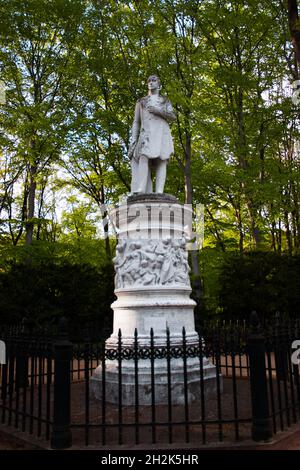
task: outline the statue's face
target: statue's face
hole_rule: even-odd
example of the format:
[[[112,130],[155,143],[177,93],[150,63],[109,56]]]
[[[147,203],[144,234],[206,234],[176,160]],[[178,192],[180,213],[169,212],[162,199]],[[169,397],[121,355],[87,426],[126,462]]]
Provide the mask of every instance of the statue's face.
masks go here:
[[[158,77],[154,76],[150,76],[148,80],[148,88],[150,91],[154,91],[159,89],[160,87],[160,83]]]

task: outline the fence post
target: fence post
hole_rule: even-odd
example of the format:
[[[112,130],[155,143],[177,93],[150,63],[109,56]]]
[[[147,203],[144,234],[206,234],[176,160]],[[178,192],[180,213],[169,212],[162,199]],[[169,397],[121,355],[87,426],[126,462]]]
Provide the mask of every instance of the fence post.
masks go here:
[[[250,319],[250,333],[248,339],[248,347],[250,370],[251,398],[252,406],[252,439],[255,441],[266,441],[272,439],[272,433],[271,420],[269,411],[268,392],[268,388],[266,372],[265,356],[266,352],[265,343],[265,339],[256,312],[252,312]]]
[[[68,340],[67,327],[67,322],[65,318],[62,318],[59,323],[59,330],[57,340],[54,345],[54,412],[53,425],[51,437],[51,449],[64,449],[72,446],[72,436],[70,426],[71,395],[70,368],[70,362],[72,358],[72,343]]]

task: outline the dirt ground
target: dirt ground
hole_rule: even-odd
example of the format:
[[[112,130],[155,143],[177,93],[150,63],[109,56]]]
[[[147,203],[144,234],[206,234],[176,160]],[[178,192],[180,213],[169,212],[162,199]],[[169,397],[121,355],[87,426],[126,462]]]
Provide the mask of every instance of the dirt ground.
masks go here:
[[[271,445],[268,445],[258,446],[257,449],[260,450],[300,450],[300,430],[299,430],[283,439]]]
[[[251,404],[250,385],[248,376],[237,377],[235,385],[229,377],[223,377],[223,391],[218,401],[216,394],[205,401],[205,411],[201,406],[201,402],[194,402],[190,404],[187,417],[184,406],[172,406],[171,418],[167,406],[156,406],[154,419],[156,424],[152,423],[151,407],[140,406],[138,416],[134,407],[123,407],[121,421],[118,406],[107,404],[103,415],[102,403],[94,399],[91,394],[86,400],[88,391],[83,376],[79,374],[72,383],[71,400],[72,431],[74,445],[78,448],[100,448],[104,445],[117,446],[121,443],[125,447],[133,449],[136,443],[157,447],[167,445],[171,442],[179,448],[188,443],[196,448],[205,444],[212,444],[217,448],[222,438],[222,445],[229,449],[234,447],[238,443],[240,447],[251,438],[251,423],[247,422],[251,416]],[[279,450],[300,449],[300,430],[271,445],[250,446],[254,449]],[[17,450],[34,448],[0,430],[0,450]],[[49,417],[53,412],[53,385],[49,390],[49,396],[45,385],[41,389],[41,414],[46,418],[46,398],[49,397]],[[34,393],[33,408],[33,414],[37,417],[38,411],[39,398],[37,388]],[[43,422],[40,432],[41,438],[45,438],[46,426]],[[205,419],[209,421],[207,425],[200,424],[203,410]],[[277,407],[278,400],[276,388],[274,382],[274,400]],[[237,424],[232,421],[236,415],[244,421]],[[26,427],[25,431],[28,433],[30,423],[28,417],[25,423]],[[33,425],[33,435],[37,435],[37,421]],[[29,389],[25,398],[28,407],[30,399]],[[23,403],[23,395],[20,399],[20,410]],[[189,422],[189,426],[184,425],[186,417]],[[14,426],[14,413],[10,425]],[[223,421],[221,426],[216,422],[218,419]],[[172,428],[167,424],[172,421]],[[155,436],[155,444],[153,444],[153,436]],[[236,395],[236,402],[232,399]],[[234,385],[236,394],[233,389]]]
[[[269,451],[276,450],[287,450],[285,451],[294,450],[300,450],[300,430],[275,443],[268,445],[251,446],[250,448],[243,448],[246,450],[265,450]],[[27,443],[23,443],[19,440],[16,440],[15,437],[0,432],[0,452],[4,450],[11,450],[15,451],[22,450],[32,450],[36,449],[36,447]],[[227,447],[227,450],[230,450],[230,447]],[[233,445],[231,449],[235,447]]]
[[[152,445],[154,432],[156,443],[166,446],[170,443],[203,445],[205,443],[218,442],[221,432],[224,442],[234,442],[237,433],[240,440],[250,438],[250,423],[241,423],[237,425],[229,421],[234,418],[234,411],[235,405],[232,390],[232,380],[224,378],[223,383],[223,390],[218,403],[216,394],[210,398],[205,400],[205,410],[201,409],[201,403],[197,401],[190,404],[188,411],[189,426],[185,426],[185,406],[173,405],[171,411],[172,431],[168,425],[169,419],[169,408],[164,405],[156,405],[155,410],[155,424],[152,426],[152,409],[148,406],[140,406],[138,416],[136,416],[135,407],[123,407],[121,420],[118,407],[110,404],[106,404],[105,416],[102,415],[102,403],[90,396],[89,423],[95,426],[87,431],[83,427],[72,431],[74,445],[82,445],[87,438],[88,444],[94,446],[102,445],[104,443],[114,445],[122,444],[132,446],[138,441],[144,445]],[[249,380],[240,378],[236,383],[237,391],[237,414],[239,418],[247,420],[251,417],[251,404]],[[74,424],[80,424],[85,422],[87,409],[83,406],[85,402],[85,389],[82,383],[78,382],[72,385],[72,420]],[[202,411],[205,419],[212,422],[205,426],[197,422],[201,421]],[[229,420],[220,426],[214,422],[218,420]],[[105,430],[100,424],[105,421]],[[137,419],[140,424],[136,426]]]
[[[5,450],[32,450],[36,448],[35,446],[29,444],[16,439],[16,438],[0,431],[0,451]]]

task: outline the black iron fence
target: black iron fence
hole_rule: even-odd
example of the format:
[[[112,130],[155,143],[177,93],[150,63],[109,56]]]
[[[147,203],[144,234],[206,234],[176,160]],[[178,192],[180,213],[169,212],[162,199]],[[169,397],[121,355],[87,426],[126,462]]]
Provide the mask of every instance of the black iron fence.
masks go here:
[[[114,347],[108,349],[103,341],[92,342],[87,331],[81,341],[70,341],[65,323],[61,323],[59,331],[42,333],[37,336],[23,327],[3,330],[0,337],[6,344],[6,364],[0,365],[0,417],[3,425],[12,426],[28,434],[47,441],[52,448],[117,445],[159,445],[176,443],[197,446],[217,442],[231,442],[252,438],[257,441],[269,440],[274,433],[285,429],[300,419],[300,391],[299,366],[292,358],[294,340],[300,339],[300,324],[298,320],[277,320],[261,328],[254,314],[250,322],[208,322],[202,325],[198,344],[190,344],[184,329],[181,340],[175,343],[170,333],[166,330],[166,343],[158,345],[151,329],[147,345],[139,339],[137,331],[132,347],[125,347],[120,331]],[[98,384],[90,380],[97,368]]]

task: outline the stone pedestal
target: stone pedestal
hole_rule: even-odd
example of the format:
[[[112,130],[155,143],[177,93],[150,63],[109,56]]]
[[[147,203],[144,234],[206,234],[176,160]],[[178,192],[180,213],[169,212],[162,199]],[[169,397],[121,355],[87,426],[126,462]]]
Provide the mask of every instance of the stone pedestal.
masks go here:
[[[106,342],[106,348],[117,349],[119,329],[122,333],[122,348],[133,348],[135,328],[138,332],[138,347],[150,347],[150,329],[154,332],[154,344],[156,348],[166,346],[166,330],[170,331],[170,346],[182,346],[182,331],[185,327],[186,348],[199,346],[199,337],[195,330],[194,313],[195,302],[190,298],[191,291],[186,246],[186,222],[191,214],[186,213],[189,209],[181,205],[174,196],[163,194],[140,194],[129,197],[126,204],[116,209],[116,220],[119,231],[117,251],[115,262],[115,292],[117,299],[112,305],[114,312],[114,323],[113,332]],[[170,369],[172,403],[179,404],[184,402],[184,367],[182,358],[172,359]],[[133,360],[122,360],[122,401],[124,405],[133,405],[135,398],[135,365]],[[149,359],[138,360],[138,376],[139,404],[144,405],[151,404],[151,364]],[[155,359],[155,400],[157,404],[167,403],[167,359]],[[118,403],[119,384],[119,372],[117,360],[106,360],[106,400],[113,403]],[[189,401],[200,397],[200,367],[199,358],[187,358],[186,370]],[[216,376],[215,367],[204,357],[203,362],[203,375],[205,383],[205,394],[215,389]],[[102,399],[102,371],[100,365],[95,371],[91,380],[91,388],[96,398]]]

